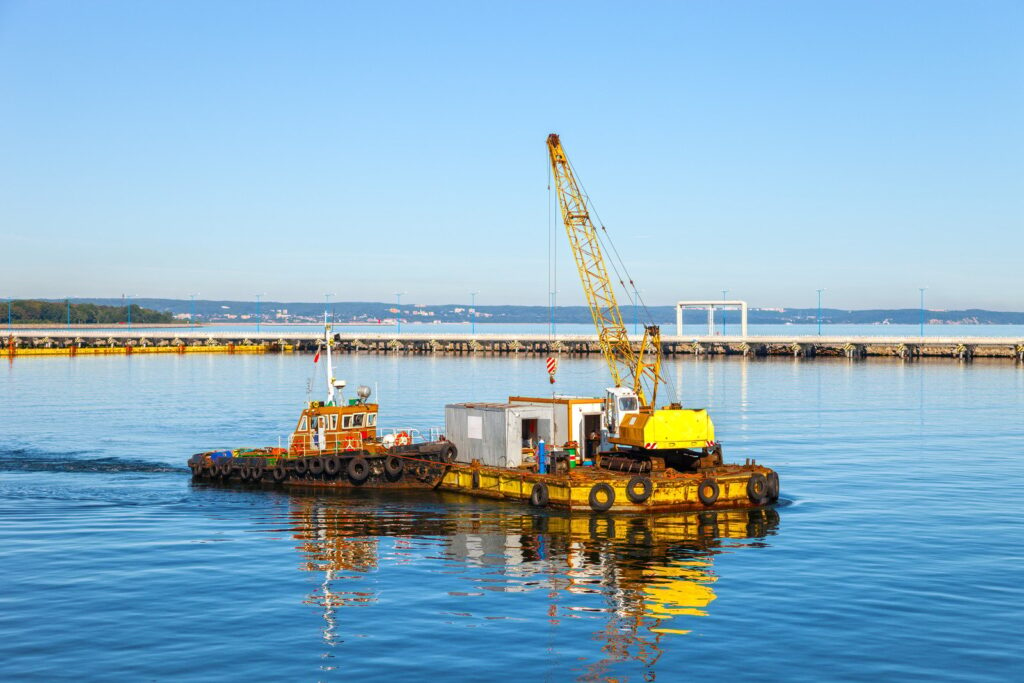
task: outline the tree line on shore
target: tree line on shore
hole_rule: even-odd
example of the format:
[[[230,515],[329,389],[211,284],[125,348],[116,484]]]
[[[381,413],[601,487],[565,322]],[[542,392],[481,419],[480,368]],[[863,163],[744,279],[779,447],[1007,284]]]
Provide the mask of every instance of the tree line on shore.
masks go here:
[[[69,324],[75,325],[88,324],[118,324],[127,323],[129,316],[129,305],[119,306],[109,306],[90,303],[77,303],[51,302],[35,300],[14,300],[9,302],[9,319],[12,324]],[[157,311],[131,303],[130,308],[130,320],[134,323],[173,323],[174,319],[172,313]]]

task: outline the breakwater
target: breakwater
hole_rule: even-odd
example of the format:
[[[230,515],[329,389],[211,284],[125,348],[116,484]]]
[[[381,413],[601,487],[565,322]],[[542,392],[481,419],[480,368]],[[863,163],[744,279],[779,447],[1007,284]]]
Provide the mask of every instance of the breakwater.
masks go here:
[[[853,359],[896,357],[908,360],[920,358],[944,358],[967,361],[977,358],[999,358],[1024,363],[1024,339],[1001,337],[947,336],[937,337],[889,336],[669,336],[662,336],[663,355],[726,355],[752,357],[843,357]],[[141,353],[274,353],[313,350],[323,345],[323,335],[312,332],[284,332],[277,330],[268,333],[207,331],[200,329],[155,329],[112,331],[68,330],[15,330],[3,337],[3,353],[9,356],[126,354]],[[332,347],[336,352],[415,355],[468,354],[505,356],[520,355],[593,355],[601,352],[595,335],[504,333],[459,334],[447,333],[431,334],[417,331],[409,333],[377,333],[343,332],[332,335]]]

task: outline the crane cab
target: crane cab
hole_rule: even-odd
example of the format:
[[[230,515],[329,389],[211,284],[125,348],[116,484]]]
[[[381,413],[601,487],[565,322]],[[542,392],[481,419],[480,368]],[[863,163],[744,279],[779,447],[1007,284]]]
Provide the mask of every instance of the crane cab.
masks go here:
[[[606,391],[604,414],[605,424],[609,437],[618,437],[620,427],[628,416],[640,413],[640,403],[637,394],[630,389],[623,387],[609,387]]]

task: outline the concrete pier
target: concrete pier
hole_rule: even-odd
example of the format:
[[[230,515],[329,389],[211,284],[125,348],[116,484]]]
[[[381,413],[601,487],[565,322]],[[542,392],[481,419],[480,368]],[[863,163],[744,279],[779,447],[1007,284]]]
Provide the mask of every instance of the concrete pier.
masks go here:
[[[998,358],[1024,362],[1024,339],[1009,337],[962,337],[802,336],[662,336],[663,355],[730,355],[752,357],[793,357],[797,358],[838,357],[857,359],[876,357],[893,357],[909,360],[926,357],[968,361],[977,358]],[[200,328],[185,330],[152,328],[120,331],[76,329],[16,330],[1,336],[4,355],[65,355],[107,353],[181,353],[212,352],[265,353],[313,350],[322,344],[322,335],[311,332],[287,332],[279,330],[257,334],[250,332],[208,332]],[[498,355],[593,355],[601,353],[595,335],[559,335],[511,333],[445,334],[415,331],[399,333],[365,333],[341,332],[333,335],[333,349],[343,353],[407,354],[415,355],[456,354]],[[639,346],[640,336],[633,341]]]

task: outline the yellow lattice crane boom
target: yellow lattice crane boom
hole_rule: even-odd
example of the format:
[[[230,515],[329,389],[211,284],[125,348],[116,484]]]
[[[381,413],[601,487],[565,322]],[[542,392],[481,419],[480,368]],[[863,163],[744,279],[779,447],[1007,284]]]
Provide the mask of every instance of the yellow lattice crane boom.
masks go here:
[[[598,341],[616,387],[622,387],[624,377],[628,378],[642,406],[654,406],[656,400],[661,358],[660,331],[657,326],[647,326],[639,352],[634,350],[627,333],[603,256],[597,231],[590,216],[585,196],[582,192],[557,134],[550,134],[547,143],[554,181],[564,224],[598,336]],[[648,402],[646,384],[650,386],[650,401]]]
[[[682,469],[720,463],[720,451],[715,449],[713,424],[704,409],[683,409],[677,402],[658,410],[656,404],[661,365],[660,329],[655,325],[647,325],[639,349],[634,349],[628,337],[602,251],[598,232],[590,216],[587,197],[582,190],[557,134],[550,134],[546,140],[562,218],[598,336],[598,341],[616,387],[607,390],[605,419],[609,444],[614,444],[616,453],[626,452],[638,458],[649,459],[657,452],[668,465]],[[625,380],[632,386],[623,387]]]

